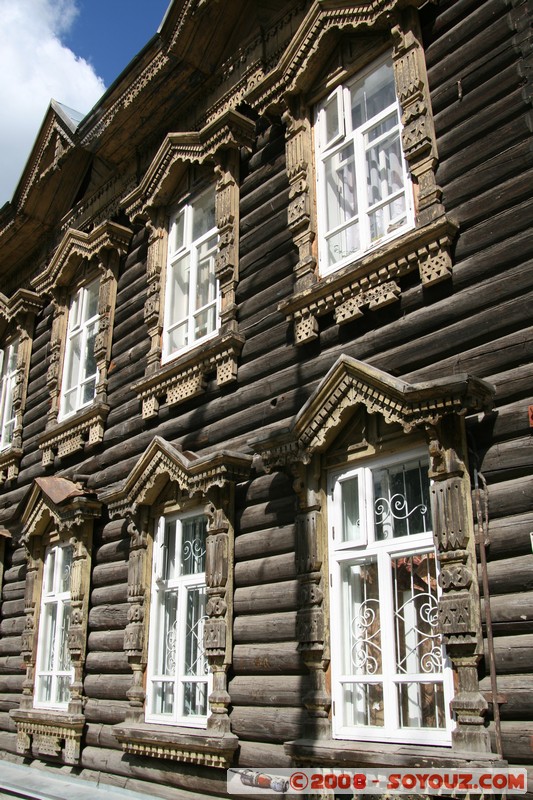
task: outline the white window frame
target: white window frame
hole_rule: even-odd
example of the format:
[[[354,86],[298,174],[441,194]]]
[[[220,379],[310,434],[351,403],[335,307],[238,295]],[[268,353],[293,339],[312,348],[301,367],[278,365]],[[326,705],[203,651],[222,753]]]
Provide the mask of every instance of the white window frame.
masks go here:
[[[330,571],[331,619],[332,721],[334,738],[392,742],[450,745],[454,724],[448,707],[453,694],[453,680],[451,667],[442,644],[443,668],[440,673],[420,673],[396,671],[393,579],[391,573],[391,563],[394,558],[432,553],[436,555],[432,530],[380,541],[375,534],[373,518],[373,471],[380,468],[409,464],[419,459],[424,466],[427,462],[427,455],[422,451],[411,451],[386,458],[381,458],[330,473],[328,477],[328,530]],[[342,646],[348,639],[343,624],[345,610],[343,601],[342,566],[359,563],[367,563],[371,560],[377,561],[382,674],[359,673],[342,674]],[[438,728],[408,726],[401,728],[398,694],[399,684],[442,683],[446,727]],[[347,720],[348,710],[343,701],[343,684],[382,684],[384,725],[353,725]],[[342,541],[342,519],[341,488],[343,481],[356,477],[358,481],[361,534],[356,540]],[[438,560],[434,567],[438,578]],[[440,594],[437,586],[436,597]]]
[[[67,643],[71,595],[70,582],[71,560],[65,567],[65,555],[69,549],[72,556],[72,545],[53,544],[46,549],[43,570],[38,638],[37,643],[34,707],[39,708],[67,709],[70,697],[63,701],[58,700],[58,680],[62,678],[74,679],[74,669],[70,662],[70,656]],[[47,613],[56,606],[56,621],[54,635],[51,640],[47,635]],[[43,700],[41,692],[42,681],[47,678],[51,678],[51,700]],[[68,589],[61,590],[61,573],[66,567],[68,571]],[[61,640],[68,651],[62,655],[70,666],[61,668]],[[43,666],[51,661],[51,668],[47,669]]]
[[[0,409],[0,452],[7,449],[13,444],[13,435],[16,422],[16,416],[14,412],[13,398],[16,382],[19,339],[18,337],[9,342],[0,352],[1,364],[1,386]]]
[[[86,376],[85,372],[89,358],[94,357],[94,353],[89,354],[88,349],[93,334],[97,335],[100,316],[98,310],[100,278],[95,278],[79,288],[71,298],[69,305],[67,334],[62,377],[61,393],[60,420],[66,419],[92,403],[95,399],[98,376],[98,367],[95,359],[95,370]],[[80,351],[81,355],[77,372],[73,377],[71,386],[67,387],[66,383],[73,353],[73,343],[79,336],[81,341]],[[96,289],[97,306],[96,313],[89,316],[88,304],[89,292]],[[92,384],[93,388],[92,397],[88,400],[82,399],[86,387]],[[67,394],[75,397],[72,410],[66,410]]]
[[[164,363],[217,335],[220,326],[219,285],[215,270],[215,261],[218,250],[218,229],[216,224],[203,234],[193,240],[193,219],[195,210],[207,197],[211,196],[215,207],[215,187],[210,187],[172,211],[169,228],[163,336],[162,361]],[[201,247],[216,236],[216,243],[208,251],[207,255],[210,260],[210,276],[214,281],[214,298],[203,305],[197,305],[199,256]],[[188,296],[186,301],[187,311],[185,315],[177,318],[172,289],[174,269],[181,260],[187,257],[190,261]],[[197,337],[195,320],[198,315],[214,309],[215,318],[214,327],[204,335]],[[174,331],[185,323],[185,344],[179,347],[171,348],[171,337]],[[175,247],[176,231],[183,219],[183,240],[181,246]]]
[[[391,56],[378,59],[347,82],[337,87],[317,106],[315,116],[315,134],[318,234],[319,265],[321,274],[328,274],[345,266],[400,235],[414,226],[414,213],[413,194],[410,175],[401,147],[401,131],[400,108],[397,99],[392,103],[356,128],[352,129],[350,94],[353,87],[376,72],[380,67],[388,63],[392,66]],[[328,238],[348,228],[347,220],[328,231],[327,224],[326,160],[345,148],[352,142],[355,163],[357,210],[351,221],[359,219],[359,247],[339,258],[334,263],[328,263]],[[372,146],[393,136],[400,141],[402,189],[388,195],[380,201],[370,204],[367,192],[367,171],[366,152],[371,148],[366,146],[365,139],[370,130],[394,114],[397,116],[394,126],[372,142]],[[370,213],[401,197],[405,200],[405,219],[404,223],[391,221],[389,231],[375,240],[371,240],[370,223]],[[326,123],[326,108],[337,105],[338,133],[328,141]]]
[[[192,518],[204,518],[206,522],[205,515],[197,509],[192,511],[163,516],[158,521],[154,543],[148,653],[146,707],[145,720],[149,722],[198,728],[206,728],[209,711],[208,699],[212,684],[212,677],[209,671],[195,675],[185,674],[186,642],[186,622],[187,597],[190,590],[206,589],[205,571],[184,575],[165,580],[162,576],[166,556],[165,549],[165,531],[168,524],[176,523],[176,554],[180,553],[182,540],[182,523]],[[174,675],[160,675],[155,672],[155,667],[158,656],[158,649],[161,645],[161,629],[164,625],[165,603],[165,596],[171,592],[177,595],[176,632],[173,643],[175,668]],[[183,714],[185,683],[205,683],[207,714]],[[171,715],[153,712],[156,692],[155,684],[163,681],[174,685],[174,706]],[[206,617],[204,605],[204,613],[198,621],[197,640],[203,650],[203,633]],[[205,649],[199,657],[200,669],[209,670]],[[206,602],[207,596],[205,591],[204,596]],[[205,562],[205,548],[203,555]]]

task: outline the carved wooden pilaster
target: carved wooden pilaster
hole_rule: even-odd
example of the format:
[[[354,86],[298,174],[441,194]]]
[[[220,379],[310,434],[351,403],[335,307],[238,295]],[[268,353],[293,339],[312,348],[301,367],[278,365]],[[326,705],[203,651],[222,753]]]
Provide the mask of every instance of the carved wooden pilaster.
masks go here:
[[[50,399],[50,406],[47,417],[47,429],[56,424],[58,418],[60,402],[60,386],[63,348],[66,340],[67,320],[67,301],[66,290],[62,288],[55,292],[52,302],[54,310],[53,315],[48,367],[47,374],[47,388]]]
[[[144,310],[144,319],[147,326],[150,340],[150,348],[147,359],[146,375],[151,375],[159,369],[161,362],[162,349],[161,344],[163,328],[163,320],[162,311],[164,304],[162,297],[162,274],[166,265],[168,248],[168,220],[162,208],[157,208],[152,212],[153,220],[148,227],[149,233],[147,259],[147,281],[148,287]]]
[[[298,249],[299,259],[294,269],[295,277],[295,292],[306,289],[316,281],[316,258],[313,248],[315,236],[312,220],[312,211],[313,201],[312,194],[314,183],[312,168],[313,163],[311,126],[308,117],[307,109],[299,98],[292,100],[291,107],[286,110],[283,117],[286,127],[286,166],[290,187],[289,193],[288,224],[293,236],[293,241]]]
[[[330,737],[330,727],[328,718],[331,699],[326,683],[326,673],[329,663],[329,657],[326,651],[326,633],[323,579],[323,520],[320,487],[320,457],[315,455],[309,465],[293,464],[294,487],[298,500],[298,507],[296,519],[297,547],[297,565],[299,589],[299,608],[297,616],[297,630],[298,648],[309,671],[312,686],[303,699],[307,711],[306,734],[315,738]]]
[[[441,567],[440,578],[442,593],[439,603],[439,624],[449,657],[457,674],[457,687],[451,706],[456,716],[457,725],[452,735],[456,746],[469,751],[491,752],[488,730],[483,726],[487,705],[479,689],[477,666],[483,652],[483,644],[470,494],[470,481],[464,464],[459,455],[462,451],[460,419],[446,416],[438,425],[427,428],[429,442],[433,527]]]
[[[239,212],[239,190],[238,185],[239,163],[239,151],[234,149],[216,153],[216,162],[215,172],[217,176],[215,203],[215,213],[219,236],[218,249],[216,260],[216,273],[220,290],[220,320],[222,332],[237,331],[235,290],[238,282],[238,268],[239,234],[238,228]]]
[[[207,618],[204,629],[204,643],[206,658],[213,676],[213,685],[209,700],[211,714],[208,719],[207,729],[222,734],[230,731],[230,722],[228,712],[230,701],[227,685],[227,670],[231,662],[232,644],[233,546],[233,530],[227,514],[229,508],[233,508],[233,487],[229,485],[223,489],[212,486],[207,493],[209,502],[205,509],[208,521],[206,547],[206,581],[207,601],[206,608]]]
[[[149,511],[148,506],[142,506],[138,511],[136,520],[130,519],[128,526],[128,532],[130,536],[130,545],[128,567],[128,621],[124,634],[124,647],[133,675],[132,684],[127,693],[130,705],[127,715],[128,722],[139,722],[143,720],[144,714],[145,688],[144,690],[143,679],[146,662],[145,633],[145,599],[146,588],[149,584],[147,547],[148,543]]]
[[[68,708],[70,714],[83,714],[83,674],[86,652],[90,570],[90,557],[92,541],[92,521],[82,523],[82,529],[69,539],[69,543],[72,547],[72,560],[70,585],[71,601],[70,623],[68,634],[68,646],[74,674],[70,689],[70,698]]]
[[[107,250],[102,252],[99,267],[101,275],[99,288],[98,307],[99,318],[98,329],[95,341],[94,352],[98,373],[95,398],[97,402],[105,403],[107,399],[107,389],[108,367],[110,360],[115,307],[116,301],[118,275],[120,256],[116,250]]]
[[[437,148],[431,108],[425,61],[417,12],[411,7],[402,12],[397,23],[392,29],[394,46],[393,53],[394,70],[398,96],[402,112],[403,131],[402,136],[403,151],[408,162],[412,176],[418,187],[418,224],[427,224],[444,213],[441,198],[442,192],[435,179],[435,171],[437,163]],[[442,273],[442,278],[447,278],[449,273]]]
[[[26,544],[27,561],[24,602],[25,624],[21,639],[21,654],[26,670],[26,674],[23,684],[22,693],[21,708],[33,708],[34,683],[35,673],[37,606],[39,595],[39,568],[42,558],[42,546],[37,546],[32,547],[32,553]]]

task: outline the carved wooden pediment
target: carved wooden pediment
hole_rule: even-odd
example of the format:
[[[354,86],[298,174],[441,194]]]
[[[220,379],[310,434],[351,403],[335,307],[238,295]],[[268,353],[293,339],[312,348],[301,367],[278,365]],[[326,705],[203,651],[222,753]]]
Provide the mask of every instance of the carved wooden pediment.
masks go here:
[[[133,232],[126,227],[110,221],[106,221],[88,233],[70,228],[65,234],[47,268],[33,281],[33,285],[39,294],[46,294],[58,286],[69,284],[82,260],[90,261],[105,251],[115,250],[121,255],[126,252]]]
[[[270,467],[293,461],[308,461],[314,452],[323,452],[361,404],[372,414],[381,414],[387,423],[399,423],[407,434],[418,426],[436,425],[444,416],[452,414],[460,415],[490,410],[495,389],[488,383],[465,373],[417,384],[410,384],[383,371],[343,354],[335,363],[296,416],[289,429],[270,438],[256,441],[253,447],[262,454],[265,465]]]
[[[101,504],[93,493],[83,488],[80,484],[59,476],[36,478],[22,514],[23,535],[26,540],[30,537],[43,535],[52,523],[60,530],[69,530],[82,525],[85,520],[99,517],[101,513]]]
[[[185,164],[202,164],[208,161],[214,162],[215,153],[233,147],[251,147],[255,126],[254,122],[231,108],[199,131],[169,133],[166,137],[140,183],[136,189],[123,199],[123,205],[128,216],[132,221],[145,215],[148,208],[158,206],[165,206],[170,202],[183,174]]]
[[[238,452],[225,450],[202,456],[183,451],[156,435],[128,476],[119,488],[99,495],[101,501],[106,504],[111,516],[123,516],[135,514],[137,506],[154,503],[168,484],[172,482],[191,497],[197,493],[206,494],[209,488],[216,486],[223,487],[226,483],[246,480],[249,476],[252,464],[252,457]]]
[[[36,293],[26,289],[20,288],[15,293],[10,299],[0,292],[0,314],[8,323],[17,319],[25,314],[37,314],[43,305],[43,301]]]

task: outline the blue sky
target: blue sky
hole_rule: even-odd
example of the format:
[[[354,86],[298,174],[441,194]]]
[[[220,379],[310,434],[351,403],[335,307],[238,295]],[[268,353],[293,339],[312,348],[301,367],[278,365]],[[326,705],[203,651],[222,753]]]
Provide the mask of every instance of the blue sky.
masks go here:
[[[0,207],[12,198],[52,98],[84,114],[88,113],[106,90],[156,32],[163,19],[170,0],[0,0]]]
[[[79,12],[63,42],[78,55],[90,63],[107,86],[111,84],[133,58],[144,46],[156,32],[164,17],[170,0],[77,0]]]

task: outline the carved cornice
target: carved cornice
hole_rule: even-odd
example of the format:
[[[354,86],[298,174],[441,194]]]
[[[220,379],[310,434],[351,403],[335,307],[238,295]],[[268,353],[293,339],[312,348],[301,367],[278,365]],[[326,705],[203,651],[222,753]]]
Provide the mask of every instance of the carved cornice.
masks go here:
[[[197,456],[191,453],[186,454],[160,437],[156,436],[141,457],[121,486],[113,491],[100,493],[99,497],[107,507],[111,516],[122,517],[135,515],[138,506],[145,504],[152,504],[167,483],[172,482],[191,497],[198,493],[205,495],[210,488],[215,486],[222,487],[231,482],[238,482],[248,479],[252,464],[252,457],[238,452],[225,450],[204,456]]]
[[[209,123],[198,132],[180,132],[168,134],[137,188],[123,199],[122,204],[130,220],[145,217],[148,208],[168,204],[175,189],[176,177],[180,175],[183,163],[198,164],[213,161],[217,152],[230,148],[251,147],[256,125],[249,119],[233,109],[230,109]]]
[[[0,292],[0,314],[9,322],[20,318],[25,314],[31,314],[36,315],[44,305],[43,301],[36,293],[26,289],[19,288],[12,297],[8,298]]]
[[[158,727],[151,724],[132,726],[125,724],[116,726],[113,730],[116,737],[122,744],[123,750],[128,754],[146,756],[225,769],[231,765],[238,743],[238,737],[228,732],[218,735],[214,732],[198,731],[190,729],[186,732],[181,732],[169,727]]]
[[[132,236],[132,231],[126,227],[110,221],[106,221],[88,233],[74,229],[68,229],[48,266],[33,282],[33,286],[39,294],[50,294],[53,289],[61,285],[67,285],[71,280],[76,268],[83,259],[90,261],[104,251],[115,250],[122,256],[126,252]]]
[[[429,286],[448,278],[453,270],[450,249],[458,227],[446,217],[442,218],[421,228],[415,229],[364,257],[356,263],[338,271],[314,284],[309,288],[280,303],[279,308],[289,321],[294,322],[296,344],[303,344],[315,338],[318,334],[317,318],[333,310],[337,324],[344,324],[362,316],[364,309],[375,310],[396,301],[402,292],[397,279],[415,270],[419,271],[423,286]]]
[[[486,382],[466,374],[460,374],[419,384],[409,384],[369,365],[347,356],[341,356],[321,382],[295,418],[290,428],[279,434],[254,442],[254,449],[261,454],[267,469],[300,461],[307,463],[314,452],[324,451],[340,428],[349,418],[358,405],[362,404],[370,414],[380,413],[388,423],[399,423],[407,434],[417,427],[435,425],[445,416],[487,411],[491,406],[495,389]]]
[[[255,79],[244,94],[244,98],[253,107],[263,112],[273,106],[279,106],[281,99],[285,96],[305,91],[309,88],[308,83],[313,80],[314,72],[310,67],[315,57],[322,58],[321,51],[325,40],[331,33],[349,30],[376,28],[381,24],[384,30],[390,31],[390,17],[401,4],[398,0],[370,0],[369,2],[339,3],[334,0],[315,0],[291,42],[277,62],[276,67],[261,79]],[[412,5],[416,7],[422,5],[425,0],[414,0]]]
[[[93,493],[88,492],[79,485],[69,480],[58,477],[36,479],[22,514],[23,537],[26,542],[30,537],[42,535],[52,520],[58,531],[70,531],[77,528],[81,528],[85,520],[99,518],[101,514],[101,504]]]
[[[69,455],[82,449],[86,446],[92,446],[99,443],[103,440],[105,422],[109,412],[109,406],[105,404],[93,404],[86,411],[81,411],[61,423],[52,425],[39,439],[39,447],[43,453],[43,466],[53,464],[55,453],[60,458]]]
[[[157,416],[161,401],[171,405],[176,405],[205,392],[207,375],[216,371],[218,385],[222,386],[235,380],[237,369],[237,360],[244,344],[244,336],[231,332],[216,337],[200,347],[179,356],[169,364],[163,367],[153,375],[143,378],[133,385],[133,389],[138,393],[142,401],[142,418]]]

